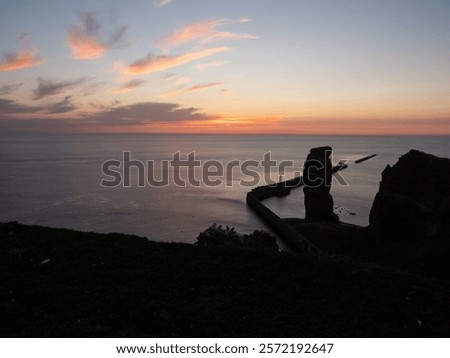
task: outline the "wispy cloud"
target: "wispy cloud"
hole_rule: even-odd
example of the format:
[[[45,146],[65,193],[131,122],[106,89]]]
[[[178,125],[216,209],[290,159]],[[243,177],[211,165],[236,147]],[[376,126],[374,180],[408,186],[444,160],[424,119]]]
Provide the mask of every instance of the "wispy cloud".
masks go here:
[[[128,27],[122,26],[109,31],[107,36],[102,37],[100,30],[101,27],[95,19],[93,13],[84,13],[82,19],[82,23],[77,25],[70,26],[68,30],[68,42],[72,52],[72,57],[75,59],[96,59],[102,56],[106,50],[120,43],[124,34]]]
[[[179,55],[169,56],[161,55],[163,56],[157,56],[150,54],[144,58],[138,60],[122,69],[123,73],[133,75],[163,71],[181,65],[204,58],[212,56],[219,53],[225,52],[231,49],[227,47],[215,47],[213,48],[191,52]],[[119,69],[123,66],[116,64],[114,68]]]
[[[30,106],[23,104],[17,102],[12,100],[0,98],[0,118],[5,118],[16,115],[34,113],[42,109],[36,106]]]
[[[87,84],[83,86],[78,94],[79,96],[84,97],[90,96],[94,94],[100,90],[103,85],[105,85],[105,82],[95,82],[97,83],[85,83]],[[86,79],[86,82],[87,82],[91,79]]]
[[[168,81],[169,81],[176,77],[176,74],[170,73],[166,74],[162,77],[163,80]]]
[[[192,80],[191,78],[186,76],[181,76],[183,77],[179,77],[176,81],[174,85],[177,86],[182,86],[186,84],[191,82]]]
[[[45,80],[40,77],[37,78],[38,85],[37,89],[33,90],[35,100],[41,99],[45,97],[56,95],[62,93],[68,89],[81,85],[85,83],[90,80],[87,78],[81,78],[65,81],[58,82],[54,82],[50,80]]]
[[[220,27],[231,23],[223,19],[217,20],[205,20],[189,24],[174,31],[165,37],[157,41],[156,45],[167,52],[171,48],[178,46],[182,44],[194,41],[198,41],[202,44],[205,44],[227,39],[255,39],[256,36],[244,33],[236,33],[217,30]]]
[[[139,79],[134,79],[118,87],[113,90],[114,93],[126,93],[140,86],[146,82],[146,81]]]
[[[200,39],[214,32],[215,27],[220,26],[218,25],[224,21],[222,20],[206,20],[190,24],[183,27],[174,31],[165,37],[157,41],[156,45],[161,48],[168,49],[179,45],[185,43]]]
[[[12,93],[19,89],[23,84],[24,83],[17,83],[9,85],[4,85],[0,87],[0,95],[7,95]]]
[[[52,105],[51,105],[47,108],[47,112],[51,114],[58,114],[70,112],[76,109],[76,106],[71,102],[72,96],[66,96],[63,100]]]
[[[16,53],[8,53],[4,55],[4,61],[0,63],[0,72],[7,71],[22,69],[39,65],[44,62],[40,57],[37,50],[22,49]]]
[[[229,63],[231,61],[212,61],[214,62],[209,62],[196,65],[196,69],[200,71],[202,71],[209,68],[213,68],[222,66]]]
[[[173,1],[171,0],[153,0],[153,2],[154,6],[160,8],[165,6],[171,3]]]
[[[235,33],[223,31],[217,31],[210,36],[206,37],[202,40],[202,44],[207,44],[223,40],[236,39],[256,39],[257,37],[253,35],[249,34],[241,33]]]
[[[220,86],[224,84],[220,82],[216,82],[214,83],[210,83],[198,85],[183,89],[181,89],[174,91],[168,92],[162,95],[162,97],[173,97],[188,93],[204,90],[214,87]]]

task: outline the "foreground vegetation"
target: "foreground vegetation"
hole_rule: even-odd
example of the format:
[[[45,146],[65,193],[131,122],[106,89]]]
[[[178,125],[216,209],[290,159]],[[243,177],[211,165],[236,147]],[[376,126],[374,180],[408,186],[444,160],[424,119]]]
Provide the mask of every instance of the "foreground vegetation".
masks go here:
[[[232,247],[199,247],[187,244],[159,243],[131,235],[83,233],[74,231],[6,223],[0,226],[0,336],[5,337],[447,337],[450,333],[450,282],[445,280],[434,280],[394,269],[322,255],[293,254]]]

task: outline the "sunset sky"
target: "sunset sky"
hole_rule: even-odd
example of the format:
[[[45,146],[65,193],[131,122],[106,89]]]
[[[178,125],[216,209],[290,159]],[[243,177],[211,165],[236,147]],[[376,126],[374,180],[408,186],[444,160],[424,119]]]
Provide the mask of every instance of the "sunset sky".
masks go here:
[[[446,0],[207,0],[49,1],[0,0],[0,131],[4,133],[21,132],[107,133],[112,132],[238,133],[341,134],[450,134],[450,2]]]

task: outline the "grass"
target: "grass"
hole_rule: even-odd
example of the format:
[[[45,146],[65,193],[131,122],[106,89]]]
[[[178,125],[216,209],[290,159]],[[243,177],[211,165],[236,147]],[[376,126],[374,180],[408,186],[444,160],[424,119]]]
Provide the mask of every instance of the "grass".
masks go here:
[[[295,254],[225,247],[198,247],[186,244],[159,243],[131,235],[83,233],[74,231],[6,223],[0,226],[0,336],[5,337],[448,337],[450,332],[450,282],[445,280],[434,280],[387,267],[361,263],[324,255]]]

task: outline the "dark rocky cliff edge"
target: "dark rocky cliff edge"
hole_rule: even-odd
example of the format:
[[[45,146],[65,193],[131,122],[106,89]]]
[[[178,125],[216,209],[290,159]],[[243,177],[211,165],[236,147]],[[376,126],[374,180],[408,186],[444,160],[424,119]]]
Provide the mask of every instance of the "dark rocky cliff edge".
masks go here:
[[[441,158],[412,149],[408,154],[403,155],[393,167],[387,166],[382,175],[379,191],[375,198],[370,215],[370,227],[379,237],[388,240],[395,240],[399,238],[405,238],[425,240],[432,238],[450,239],[450,159]]]
[[[372,236],[371,243],[376,245],[379,257],[384,256],[389,259],[407,263],[412,267],[421,268],[432,275],[450,277],[450,159],[441,158],[415,150],[411,150],[400,158],[394,166],[387,166],[383,172],[379,190],[375,198],[370,214],[370,223],[369,228]]]

